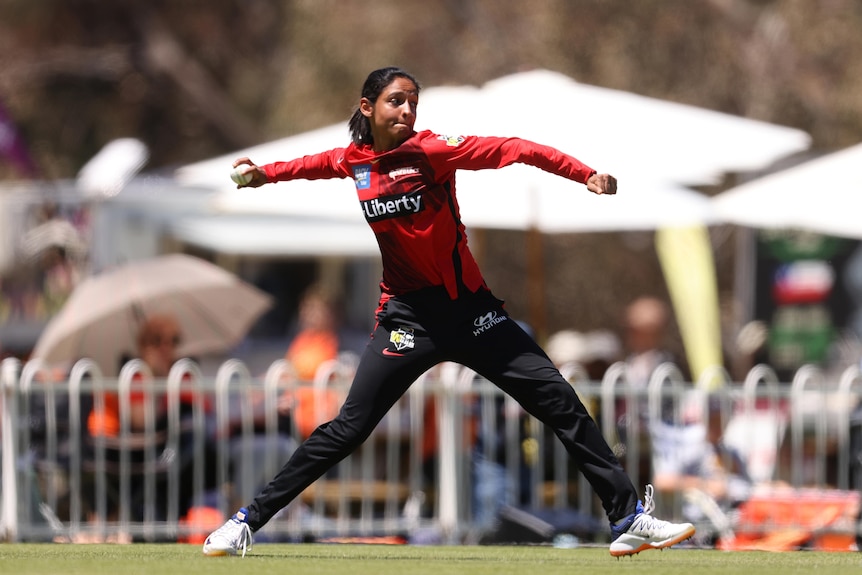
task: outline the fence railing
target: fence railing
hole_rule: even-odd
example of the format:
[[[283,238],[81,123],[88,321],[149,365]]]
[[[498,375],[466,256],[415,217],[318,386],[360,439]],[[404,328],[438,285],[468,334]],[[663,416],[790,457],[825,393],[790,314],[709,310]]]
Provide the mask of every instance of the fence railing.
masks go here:
[[[82,359],[59,382],[37,362],[23,364],[11,359],[2,361],[2,465],[0,539],[8,541],[196,541],[248,500],[271,478],[315,425],[328,419],[350,385],[351,364],[333,362],[312,382],[298,382],[285,362],[274,362],[263,376],[253,376],[242,362],[231,360],[221,365],[214,376],[205,376],[193,361],[181,360],[164,380],[153,379],[142,362],[128,362],[117,378],[103,378],[94,363]],[[601,505],[558,441],[506,395],[465,367],[444,363],[421,377],[395,406],[362,447],[319,480],[261,530],[257,540],[385,538],[427,542],[504,541],[506,537],[547,541],[558,532],[574,532],[587,539],[605,541],[607,527]],[[781,485],[807,495],[839,496],[840,505],[858,505],[862,451],[858,405],[862,392],[862,376],[856,366],[831,379],[812,366],[801,368],[791,382],[780,382],[769,366],[756,366],[742,382],[732,382],[720,368],[688,383],[672,363],[659,366],[646,387],[628,385],[624,364],[614,364],[600,381],[589,381],[579,365],[562,368],[637,486],[653,481],[661,433],[690,426],[692,415],[718,417],[726,446],[744,460],[751,485]],[[662,517],[682,519],[693,502],[689,492],[663,492]],[[856,523],[835,517],[817,528],[855,537]],[[101,415],[114,408],[118,425],[110,434]],[[717,537],[734,527],[705,516]],[[764,530],[781,527],[786,519],[771,517],[758,524]],[[733,522],[735,516],[725,507],[721,518]]]

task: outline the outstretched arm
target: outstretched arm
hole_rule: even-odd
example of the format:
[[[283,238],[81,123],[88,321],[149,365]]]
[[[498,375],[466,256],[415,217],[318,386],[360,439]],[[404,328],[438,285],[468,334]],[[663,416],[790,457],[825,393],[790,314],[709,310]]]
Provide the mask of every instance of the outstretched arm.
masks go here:
[[[253,176],[247,184],[237,187],[259,187],[267,183],[303,179],[311,180],[318,179],[345,178],[353,176],[351,170],[344,158],[345,151],[342,147],[327,151],[309,155],[287,161],[279,161],[259,166],[246,157],[239,158],[233,162],[233,167]]]
[[[616,179],[608,174],[600,174],[577,159],[555,148],[519,138],[464,136],[456,138],[446,138],[429,132],[424,143],[424,147],[432,163],[440,166],[445,170],[465,169],[474,170],[499,168],[516,163],[523,163],[585,184],[589,191],[599,195],[611,195],[616,193],[617,187]]]

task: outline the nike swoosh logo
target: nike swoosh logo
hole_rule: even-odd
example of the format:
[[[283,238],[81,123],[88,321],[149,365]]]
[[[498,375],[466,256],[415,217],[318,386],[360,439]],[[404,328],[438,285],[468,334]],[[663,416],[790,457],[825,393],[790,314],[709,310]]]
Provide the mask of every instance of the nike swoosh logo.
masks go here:
[[[387,348],[384,348],[382,352],[383,355],[388,356],[398,357],[402,357],[405,355],[402,353],[393,352]]]

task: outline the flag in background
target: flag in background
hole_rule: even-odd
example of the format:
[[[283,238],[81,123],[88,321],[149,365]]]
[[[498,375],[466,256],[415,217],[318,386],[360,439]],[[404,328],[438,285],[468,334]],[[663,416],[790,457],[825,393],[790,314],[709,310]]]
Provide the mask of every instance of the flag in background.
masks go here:
[[[37,172],[36,167],[30,155],[26,145],[11,117],[0,100],[0,158],[7,160],[19,171],[26,176],[33,176]]]
[[[711,245],[708,232],[702,225],[682,228],[663,228],[656,232],[656,247],[666,280],[683,341],[693,380],[709,388],[720,383],[714,377],[700,381],[707,369],[723,366],[723,360],[718,291]]]

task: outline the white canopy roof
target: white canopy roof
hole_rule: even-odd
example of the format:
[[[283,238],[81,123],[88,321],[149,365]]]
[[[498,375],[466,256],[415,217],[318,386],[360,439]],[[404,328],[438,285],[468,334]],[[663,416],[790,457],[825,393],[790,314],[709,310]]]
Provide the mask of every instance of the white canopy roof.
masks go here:
[[[171,231],[175,237],[189,244],[204,247],[220,253],[240,255],[271,256],[358,256],[375,257],[379,255],[378,247],[372,232],[364,222],[350,222],[286,216],[242,215],[192,216],[181,218],[171,223]]]
[[[479,172],[461,171],[458,175],[458,196],[466,226],[525,230],[530,225],[547,232],[648,229],[664,226],[711,222],[709,199],[683,185],[710,184],[726,172],[760,170],[780,158],[807,148],[811,139],[802,131],[605,88],[583,85],[555,72],[540,70],[503,77],[480,87],[432,87],[422,91],[416,128],[445,134],[518,136],[560,148],[600,171],[615,174],[621,183],[617,197],[595,197],[579,185],[523,165]],[[352,182],[339,180],[303,181],[251,190],[237,190],[228,177],[232,160],[246,155],[259,164],[289,159],[348,144],[349,136],[345,122],[182,167],[175,173],[179,182],[216,189],[215,209],[228,213],[285,214],[362,222]]]
[[[808,230],[835,236],[862,239],[862,222],[860,216],[859,200],[862,195],[862,143],[748,182],[717,195],[711,200],[717,217],[722,221],[750,227],[767,228],[794,228]]]

